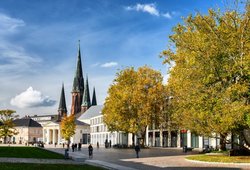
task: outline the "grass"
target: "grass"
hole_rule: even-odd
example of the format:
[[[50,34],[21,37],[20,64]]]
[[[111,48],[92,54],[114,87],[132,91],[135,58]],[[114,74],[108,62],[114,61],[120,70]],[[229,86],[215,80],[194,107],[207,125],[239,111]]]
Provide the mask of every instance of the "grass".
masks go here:
[[[48,151],[40,148],[32,147],[17,147],[5,146],[1,146],[0,149],[0,157],[6,157],[23,158],[32,158],[49,159],[64,159],[64,156],[60,154]]]
[[[14,163],[16,164],[10,163],[0,163],[0,169],[3,170],[38,170],[52,170],[50,169],[57,170],[104,170],[103,168],[87,165],[86,164],[82,165],[77,165],[59,164],[36,164],[18,163]]]
[[[193,156],[190,156],[186,157],[186,159],[193,160],[209,162],[213,162],[228,163],[250,163],[250,156],[233,156],[229,157],[231,156],[219,155],[197,155]]]

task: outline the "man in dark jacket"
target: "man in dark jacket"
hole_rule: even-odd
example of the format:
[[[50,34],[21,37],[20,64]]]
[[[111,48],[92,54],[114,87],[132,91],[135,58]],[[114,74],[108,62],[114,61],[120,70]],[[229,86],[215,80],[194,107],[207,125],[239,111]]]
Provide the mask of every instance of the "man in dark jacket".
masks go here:
[[[138,144],[135,146],[136,155],[138,159],[139,157],[140,148]]]

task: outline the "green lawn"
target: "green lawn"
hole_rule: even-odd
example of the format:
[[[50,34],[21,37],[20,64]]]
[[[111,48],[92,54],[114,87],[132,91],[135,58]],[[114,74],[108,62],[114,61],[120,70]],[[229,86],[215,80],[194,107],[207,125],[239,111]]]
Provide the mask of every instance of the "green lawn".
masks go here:
[[[5,146],[1,146],[0,149],[0,157],[7,157],[24,158],[32,158],[57,159],[64,159],[64,157],[63,155],[48,151],[40,148],[34,147],[19,147]]]
[[[34,164],[18,163],[12,164],[14,163],[0,163],[0,169],[3,170],[38,170],[104,170],[103,168],[91,166],[89,165],[73,165],[55,164]]]
[[[187,159],[192,160],[202,161],[211,162],[230,163],[250,163],[250,156],[228,156],[220,155],[222,156],[217,155],[219,156],[211,155],[197,155],[193,156],[189,156],[185,158]]]

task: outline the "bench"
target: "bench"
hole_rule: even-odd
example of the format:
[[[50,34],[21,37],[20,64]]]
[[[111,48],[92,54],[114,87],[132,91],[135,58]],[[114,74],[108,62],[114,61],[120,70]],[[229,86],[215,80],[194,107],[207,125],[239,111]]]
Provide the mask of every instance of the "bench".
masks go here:
[[[191,151],[195,148],[184,146],[183,148],[183,152],[186,152]]]
[[[190,147],[187,147],[187,151],[191,151],[195,148]]]

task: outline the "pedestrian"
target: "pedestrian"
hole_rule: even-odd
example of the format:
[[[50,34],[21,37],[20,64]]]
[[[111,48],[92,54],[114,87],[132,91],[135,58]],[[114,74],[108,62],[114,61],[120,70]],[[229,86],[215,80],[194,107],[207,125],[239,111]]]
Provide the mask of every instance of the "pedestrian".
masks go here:
[[[135,146],[136,155],[138,159],[139,157],[140,148],[138,144]]]
[[[65,145],[63,142],[63,149]]]
[[[89,158],[93,158],[93,148],[91,144],[90,144],[88,148],[89,154]]]
[[[97,142],[97,149],[99,149],[99,142]]]
[[[73,142],[71,146],[72,148],[72,152],[74,152],[75,146]]]
[[[77,151],[77,143],[74,144],[75,151]]]
[[[81,151],[81,143],[78,143],[78,150]]]
[[[56,148],[57,142],[54,143],[54,144]]]
[[[105,143],[105,148],[108,148],[108,140],[106,138]]]
[[[111,139],[109,142],[109,146],[111,149],[112,144],[111,146]]]

